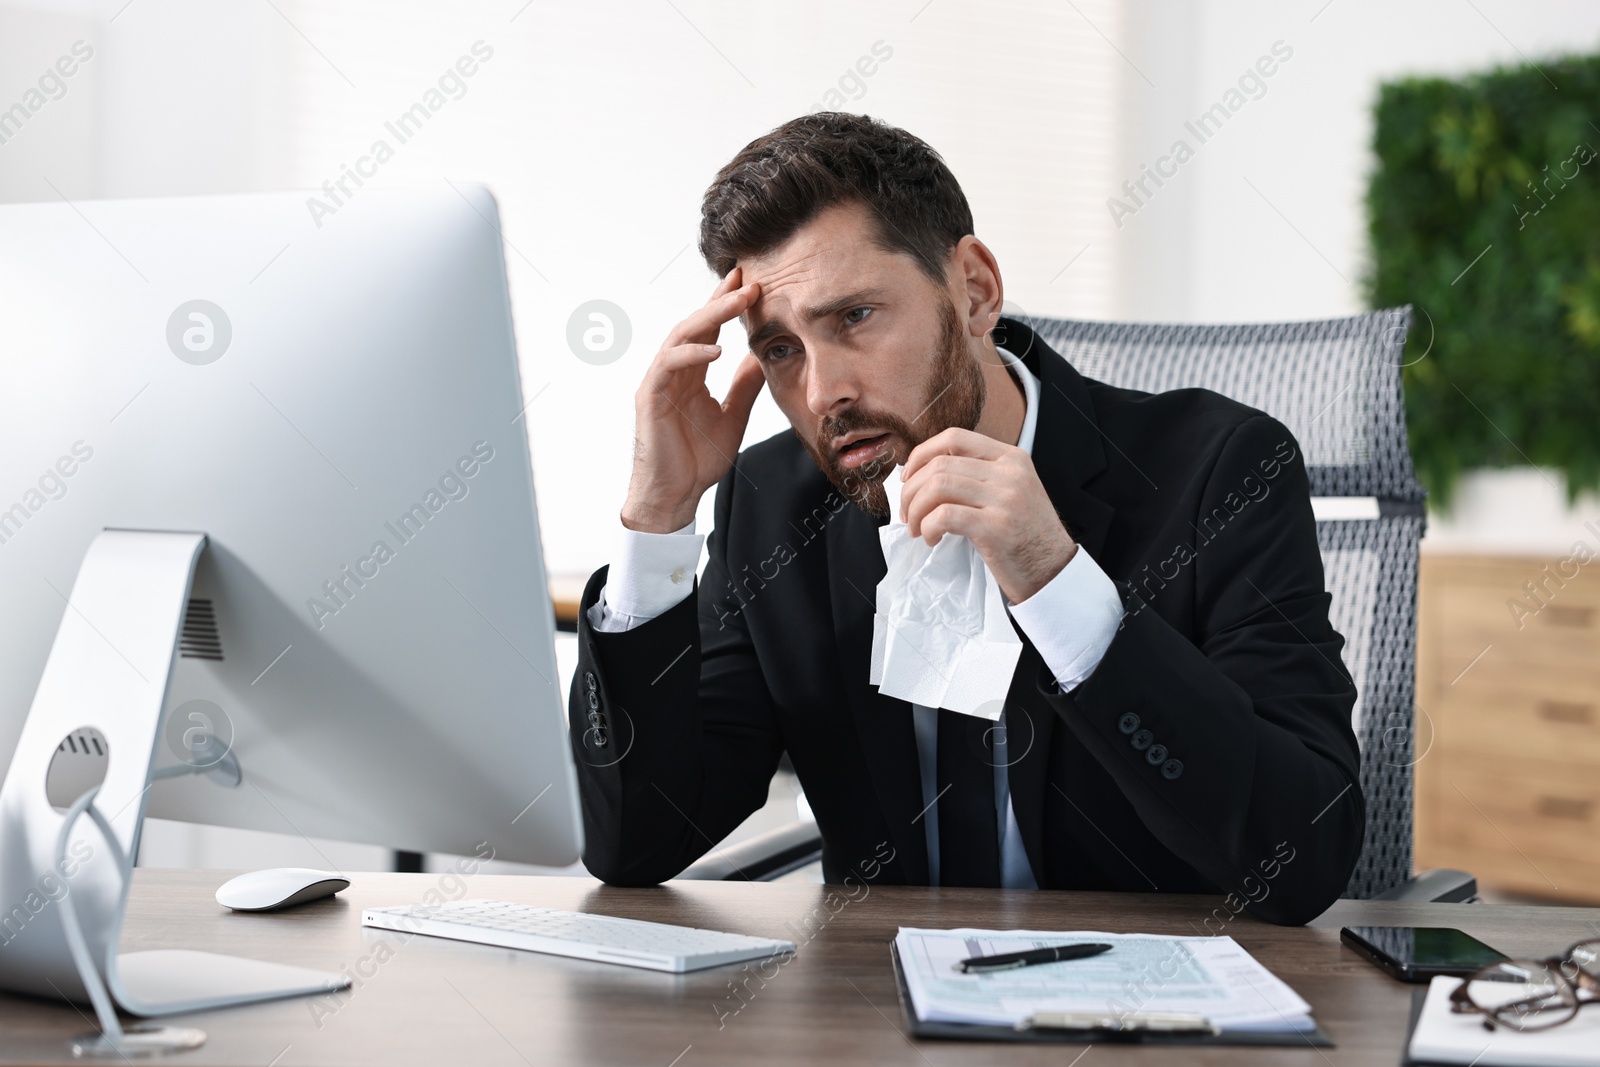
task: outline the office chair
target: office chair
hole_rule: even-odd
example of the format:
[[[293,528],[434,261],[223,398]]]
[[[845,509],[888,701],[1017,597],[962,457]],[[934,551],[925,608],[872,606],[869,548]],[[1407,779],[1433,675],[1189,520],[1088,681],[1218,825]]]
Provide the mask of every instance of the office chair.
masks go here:
[[[1425,753],[1415,752],[1414,683],[1418,551],[1425,524],[1424,491],[1416,480],[1407,439],[1400,372],[1405,359],[1423,358],[1416,346],[1404,356],[1412,309],[1408,306],[1328,321],[1242,325],[1117,324],[1025,317],[1020,318],[1085,376],[1118,386],[1153,392],[1196,386],[1211,389],[1275,416],[1299,440],[1309,473],[1334,627],[1347,638],[1343,658],[1359,691],[1352,718],[1362,753],[1361,786],[1366,796],[1367,821],[1362,852],[1344,896],[1421,901],[1466,901],[1476,898],[1476,879],[1461,871],[1431,871],[1412,878],[1413,763]],[[821,856],[814,823],[797,823],[740,843],[695,864],[682,877],[771,879],[792,871]]]

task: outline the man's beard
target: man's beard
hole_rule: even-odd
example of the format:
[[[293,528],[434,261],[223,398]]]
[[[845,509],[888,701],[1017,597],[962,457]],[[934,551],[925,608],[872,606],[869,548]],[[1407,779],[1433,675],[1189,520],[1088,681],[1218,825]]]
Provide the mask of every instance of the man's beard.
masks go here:
[[[980,420],[986,400],[986,384],[980,367],[966,346],[956,309],[949,297],[944,297],[940,311],[940,334],[920,412],[910,423],[892,414],[853,407],[822,420],[816,441],[802,440],[809,453],[830,482],[857,507],[878,518],[891,517],[884,483],[895,466],[905,463],[911,451],[926,440],[951,427],[973,430]],[[899,444],[853,470],[843,467],[831,442],[850,433],[873,430],[897,436]]]

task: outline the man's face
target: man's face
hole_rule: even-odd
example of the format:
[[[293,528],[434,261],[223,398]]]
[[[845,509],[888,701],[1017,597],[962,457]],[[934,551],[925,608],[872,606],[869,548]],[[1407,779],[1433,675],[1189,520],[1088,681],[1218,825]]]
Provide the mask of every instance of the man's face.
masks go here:
[[[889,512],[883,481],[923,441],[952,426],[973,430],[983,413],[985,381],[949,291],[933,284],[909,255],[884,251],[875,244],[869,207],[858,203],[827,208],[776,250],[739,260],[744,282],[760,282],[760,297],[744,318],[752,350],[760,360],[773,397],[824,474],[851,501],[880,518]]]

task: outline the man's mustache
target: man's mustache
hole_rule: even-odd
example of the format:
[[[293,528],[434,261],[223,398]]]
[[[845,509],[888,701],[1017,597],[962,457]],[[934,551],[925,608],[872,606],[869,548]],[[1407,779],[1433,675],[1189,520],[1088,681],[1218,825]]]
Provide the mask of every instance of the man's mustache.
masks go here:
[[[869,430],[887,434],[896,434],[910,441],[914,435],[912,428],[896,416],[852,408],[839,415],[826,417],[819,426],[817,445],[831,451],[831,442],[847,435]]]

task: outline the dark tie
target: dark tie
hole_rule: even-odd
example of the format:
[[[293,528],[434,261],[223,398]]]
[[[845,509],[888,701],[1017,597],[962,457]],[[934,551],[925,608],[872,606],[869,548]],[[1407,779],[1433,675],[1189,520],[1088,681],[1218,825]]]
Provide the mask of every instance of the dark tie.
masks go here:
[[[940,880],[942,886],[999,887],[1000,868],[996,810],[994,801],[995,777],[991,731],[1000,727],[994,722],[940,708],[938,712],[936,790],[942,790],[938,797]]]

